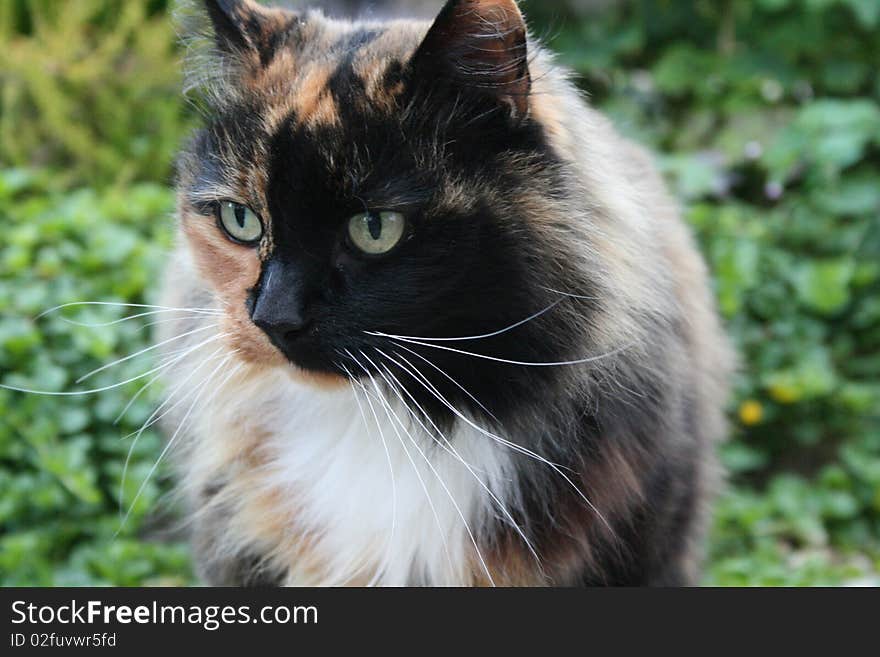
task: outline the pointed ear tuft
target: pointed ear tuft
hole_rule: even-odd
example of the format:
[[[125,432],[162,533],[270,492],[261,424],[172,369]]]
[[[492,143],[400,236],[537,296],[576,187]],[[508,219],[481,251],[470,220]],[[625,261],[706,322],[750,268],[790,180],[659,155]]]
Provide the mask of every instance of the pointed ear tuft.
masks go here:
[[[443,9],[414,57],[413,64],[420,75],[450,78],[462,85],[481,89],[509,105],[515,117],[522,118],[528,116],[531,81],[528,59],[527,26],[515,0],[449,0]]]
[[[222,106],[227,100],[235,98],[242,81],[270,65],[281,51],[298,40],[301,34],[298,14],[289,10],[267,8],[251,0],[175,0],[175,17],[185,50],[185,71],[184,94],[197,102],[206,102],[209,110]]]
[[[249,48],[248,29],[247,22],[245,18],[245,11],[250,9],[245,2],[233,0],[204,0],[205,8],[213,26],[216,44],[223,52],[233,52]]]
[[[283,10],[266,8],[251,0],[204,0],[204,5],[213,27],[214,37],[217,46],[222,52],[240,55],[254,53],[258,55],[263,66],[267,65],[272,59],[280,46],[287,40],[298,21],[294,13]]]

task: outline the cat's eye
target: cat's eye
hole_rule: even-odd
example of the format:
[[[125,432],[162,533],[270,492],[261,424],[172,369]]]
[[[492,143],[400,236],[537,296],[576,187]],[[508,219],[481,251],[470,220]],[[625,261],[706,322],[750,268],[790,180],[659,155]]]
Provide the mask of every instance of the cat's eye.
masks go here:
[[[264,231],[262,222],[255,212],[246,206],[238,203],[230,202],[221,202],[218,207],[218,221],[223,230],[233,241],[247,245],[255,245],[262,239]]]
[[[367,255],[374,256],[386,255],[392,251],[402,242],[406,232],[406,219],[404,215],[398,212],[384,211],[382,212],[367,212],[356,215],[350,219],[348,226],[348,234],[350,241],[355,248]]]

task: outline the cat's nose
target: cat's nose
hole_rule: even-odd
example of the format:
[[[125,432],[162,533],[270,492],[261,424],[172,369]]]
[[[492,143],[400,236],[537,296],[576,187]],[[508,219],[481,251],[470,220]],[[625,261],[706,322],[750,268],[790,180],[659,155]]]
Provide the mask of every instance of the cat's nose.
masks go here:
[[[275,344],[283,348],[294,342],[305,332],[308,327],[308,322],[302,318],[294,318],[285,320],[267,319],[255,315],[253,319],[256,326],[266,333]]]
[[[258,294],[253,304],[251,318],[254,324],[264,332],[279,349],[286,351],[303,335],[307,332],[310,325],[307,309],[308,288],[305,275],[293,265],[272,259],[266,266]]]

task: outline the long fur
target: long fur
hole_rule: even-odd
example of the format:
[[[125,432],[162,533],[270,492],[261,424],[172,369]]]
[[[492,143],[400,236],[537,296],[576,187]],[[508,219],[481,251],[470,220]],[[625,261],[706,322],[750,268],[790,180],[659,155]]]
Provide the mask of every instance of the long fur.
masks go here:
[[[698,581],[704,527],[718,476],[713,444],[725,435],[723,412],[733,357],[715,314],[704,263],[647,153],[618,135],[607,119],[590,108],[549,52],[526,34],[513,0],[452,0],[434,25],[415,21],[351,23],[316,13],[291,14],[241,2],[217,2],[233,18],[211,28],[211,10],[190,6],[190,89],[201,98],[208,121],[180,157],[180,244],[167,276],[166,305],[224,310],[220,326],[187,339],[194,350],[174,365],[169,384],[191,377],[166,420],[191,513],[200,572],[211,584],[336,585],[690,585]],[[264,289],[263,272],[274,257],[314,280],[314,332],[302,356],[290,357],[254,325],[249,314]],[[359,262],[332,246],[332,227],[362,206],[414,208],[415,237],[384,262]],[[210,213],[213,202],[244,201],[265,220],[267,234],[259,248],[247,250],[224,239]],[[216,321],[207,315],[201,321],[165,325],[166,339]],[[223,34],[231,25],[245,26],[246,36]]]

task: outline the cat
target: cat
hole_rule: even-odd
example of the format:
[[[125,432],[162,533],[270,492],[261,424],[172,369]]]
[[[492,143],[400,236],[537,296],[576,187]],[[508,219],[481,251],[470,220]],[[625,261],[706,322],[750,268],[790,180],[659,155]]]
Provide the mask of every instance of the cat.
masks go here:
[[[591,108],[549,52],[531,36],[515,0],[449,0],[434,20],[351,21],[326,17],[322,12],[270,8],[250,0],[207,0],[180,8],[188,47],[188,89],[207,119],[183,151],[178,164],[179,244],[166,274],[164,305],[206,310],[165,326],[160,341],[183,335],[168,355],[167,447],[185,496],[199,576],[210,585],[255,586],[685,586],[699,583],[704,531],[720,472],[713,451],[725,432],[724,410],[735,359],[714,308],[706,266],[649,156]]]

